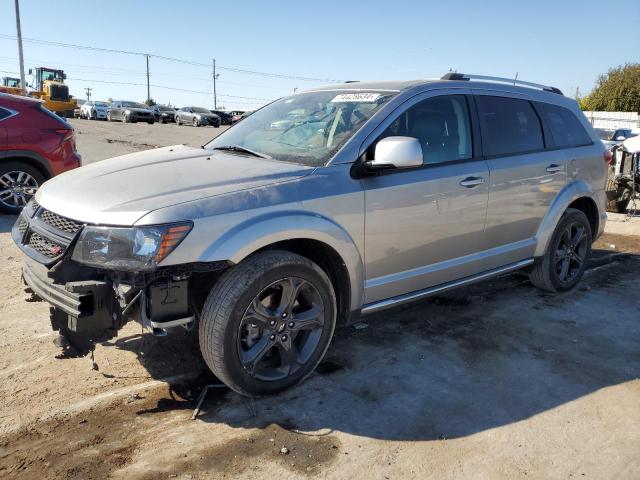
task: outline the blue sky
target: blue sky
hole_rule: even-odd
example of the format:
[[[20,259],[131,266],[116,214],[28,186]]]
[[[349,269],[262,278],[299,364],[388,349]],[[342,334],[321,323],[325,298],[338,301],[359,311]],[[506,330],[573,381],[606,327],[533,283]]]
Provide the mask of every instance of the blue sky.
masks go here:
[[[405,79],[439,77],[451,68],[457,71],[511,77],[518,73],[519,78],[557,86],[572,97],[577,86],[584,95],[592,88],[598,75],[619,64],[640,61],[640,51],[632,39],[640,24],[640,1],[618,0],[614,7],[602,1],[480,1],[461,0],[456,2],[410,1],[379,2],[317,1],[156,1],[20,0],[23,37],[113,49],[139,51],[208,64],[215,58],[219,66],[218,107],[249,109],[294,91],[313,87],[324,82],[287,79],[239,73],[223,69],[229,67],[289,75],[342,80]],[[93,99],[120,98],[144,101],[147,87],[96,82],[146,83],[144,57],[79,50],[24,42],[25,67],[46,66],[64,68],[73,95],[83,98],[85,86],[93,88]],[[188,92],[152,87],[151,95],[157,102],[213,106],[211,69],[150,58],[152,84],[195,91]],[[18,71],[16,40],[0,39],[0,75]],[[14,0],[0,0],[0,34],[15,35]]]

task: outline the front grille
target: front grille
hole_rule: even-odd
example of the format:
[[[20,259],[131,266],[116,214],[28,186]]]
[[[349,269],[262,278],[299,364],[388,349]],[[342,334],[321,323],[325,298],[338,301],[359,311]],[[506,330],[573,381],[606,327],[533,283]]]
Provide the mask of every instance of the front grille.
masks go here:
[[[48,258],[53,258],[57,257],[65,251],[65,247],[49,240],[45,238],[34,232],[29,236],[28,246],[32,249]]]
[[[32,198],[32,200],[28,203],[26,207],[25,207],[29,216],[32,217],[33,215],[39,207],[39,205],[35,199],[36,198]]]
[[[68,86],[64,85],[52,84],[50,86],[50,96],[51,100],[67,101],[69,99]]]
[[[73,220],[66,218],[47,210],[43,210],[39,215],[39,219],[46,224],[52,227],[67,233],[74,235],[82,228],[82,224]]]
[[[21,218],[19,222],[18,229],[21,235],[24,236],[24,235],[27,230],[28,226],[28,222],[25,220]]]

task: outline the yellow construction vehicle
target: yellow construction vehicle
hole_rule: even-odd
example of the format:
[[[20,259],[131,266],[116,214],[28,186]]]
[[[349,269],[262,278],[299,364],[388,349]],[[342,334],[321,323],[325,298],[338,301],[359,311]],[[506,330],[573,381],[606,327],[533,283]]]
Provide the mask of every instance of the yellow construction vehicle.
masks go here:
[[[68,87],[64,82],[66,76],[63,71],[44,67],[38,67],[33,70],[31,68],[28,73],[35,76],[35,81],[34,90],[28,93],[30,96],[42,99],[44,103],[43,106],[49,110],[56,113],[60,116],[69,118],[73,116],[73,112],[78,107],[77,102],[69,93]]]
[[[7,93],[17,95],[26,95],[26,90],[20,87],[20,79],[12,77],[2,77],[2,84],[0,87],[0,93]]]

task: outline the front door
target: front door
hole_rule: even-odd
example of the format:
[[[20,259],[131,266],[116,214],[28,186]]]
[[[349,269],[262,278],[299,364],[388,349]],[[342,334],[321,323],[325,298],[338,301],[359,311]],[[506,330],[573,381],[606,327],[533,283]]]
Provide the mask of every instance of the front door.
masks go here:
[[[365,304],[420,290],[481,272],[481,250],[483,243],[488,194],[488,168],[485,161],[474,156],[472,128],[467,95],[436,95],[429,98],[413,101],[411,106],[398,115],[378,139],[390,136],[409,136],[417,138],[422,145],[424,160],[423,167],[406,170],[389,170],[377,176],[365,177],[362,182],[365,193],[365,261],[366,267]]]

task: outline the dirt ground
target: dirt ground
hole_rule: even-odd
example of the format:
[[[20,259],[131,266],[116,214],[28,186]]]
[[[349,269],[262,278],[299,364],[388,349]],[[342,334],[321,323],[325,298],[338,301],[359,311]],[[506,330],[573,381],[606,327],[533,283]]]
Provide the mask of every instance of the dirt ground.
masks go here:
[[[608,222],[608,232],[595,244],[593,260],[580,286],[567,294],[549,295],[534,289],[522,273],[511,274],[430,299],[363,318],[366,328],[339,329],[324,362],[307,382],[279,396],[248,401],[224,388],[211,388],[196,421],[190,416],[203,386],[217,381],[205,370],[194,335],[183,331],[164,338],[142,335],[139,326],[129,323],[114,340],[96,346],[94,370],[90,358],[61,358],[48,322],[48,305],[24,293],[20,278],[20,254],[8,235],[14,217],[0,217],[0,479],[163,479],[276,478],[387,479],[640,478],[640,219],[616,215]],[[110,124],[77,120],[79,149],[87,162],[149,146],[179,143],[198,144],[219,131],[211,128]]]

